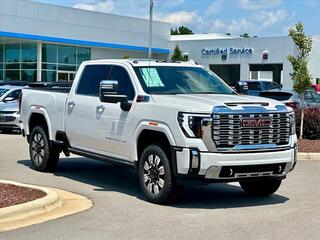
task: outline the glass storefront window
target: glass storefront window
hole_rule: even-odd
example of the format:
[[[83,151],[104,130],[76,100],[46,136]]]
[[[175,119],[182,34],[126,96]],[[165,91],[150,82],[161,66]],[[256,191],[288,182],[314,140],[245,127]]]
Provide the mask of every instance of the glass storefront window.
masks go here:
[[[91,53],[91,49],[90,48],[78,47],[77,58],[77,64],[79,65],[84,61],[90,60]]]
[[[6,70],[5,73],[5,80],[20,80],[20,71],[18,70]]]
[[[72,46],[68,46],[60,45],[58,47],[58,63],[61,64],[72,64],[76,65],[76,47]]]
[[[5,62],[20,62],[20,44],[18,43],[9,43],[5,44]]]
[[[24,81],[35,82],[37,79],[37,71],[35,70],[22,70],[21,73],[21,80]]]
[[[0,44],[0,66],[2,61],[3,62],[4,61],[3,56],[3,44]]]
[[[21,61],[24,62],[37,62],[37,44],[35,43],[22,43],[21,45],[22,57]]]
[[[57,64],[44,64],[43,62],[42,67],[42,69],[52,70],[56,70],[57,68]]]
[[[57,75],[56,71],[49,71],[43,70],[42,73],[42,81],[45,82],[55,82],[56,80],[56,73]]]
[[[20,68],[20,64],[18,63],[8,63],[10,64],[5,64],[5,69],[14,69],[19,70]]]
[[[37,69],[37,63],[22,63],[21,66],[22,69]]]
[[[65,65],[59,64],[58,66],[58,70],[71,71],[76,71],[76,65]]]
[[[47,44],[43,43],[42,46],[42,62],[51,63],[57,63],[57,45],[55,44]]]
[[[3,77],[4,71],[0,69],[0,80],[4,80],[4,75]]]

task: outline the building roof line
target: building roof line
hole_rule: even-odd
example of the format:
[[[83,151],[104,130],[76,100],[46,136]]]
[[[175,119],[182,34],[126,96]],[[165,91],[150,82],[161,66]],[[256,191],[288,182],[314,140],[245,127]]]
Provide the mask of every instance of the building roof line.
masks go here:
[[[0,31],[0,37],[18,38],[25,39],[43,41],[59,43],[78,45],[82,45],[96,47],[102,47],[106,48],[119,49],[137,51],[141,51],[146,52],[148,51],[148,47],[120,44],[114,43],[100,42],[84,40],[79,40],[66,38],[62,38],[46,36],[30,34],[12,32]],[[152,52],[155,53],[160,53],[167,54],[171,51],[169,49],[157,48],[152,48]]]

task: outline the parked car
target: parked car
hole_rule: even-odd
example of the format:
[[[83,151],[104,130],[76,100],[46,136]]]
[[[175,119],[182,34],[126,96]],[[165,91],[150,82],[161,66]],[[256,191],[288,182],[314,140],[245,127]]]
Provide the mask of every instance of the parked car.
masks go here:
[[[3,133],[11,133],[9,132],[20,130],[19,115],[18,110],[19,112],[18,101],[19,97],[21,93],[23,87],[19,86],[18,86],[2,85],[4,86],[0,86],[0,131]]]
[[[259,96],[268,98],[280,101],[284,103],[286,105],[293,108],[294,109],[299,109],[301,106],[301,100],[300,96],[296,93],[292,91],[281,91],[273,90],[275,91],[270,91],[260,92]],[[312,90],[307,90],[304,95],[305,102],[305,106],[308,107],[320,107],[320,95]]]
[[[20,131],[20,124],[19,120],[20,120],[18,101],[11,101],[13,102],[4,103],[0,103],[0,132],[5,133],[10,133],[14,131]]]
[[[246,94],[254,96],[259,96],[259,93],[262,91],[266,91],[276,89],[281,90],[281,86],[275,82],[263,80],[250,80],[246,81],[242,80],[237,83],[235,88],[237,89],[241,89],[241,86],[247,85],[247,93],[244,94]]]
[[[21,109],[22,133],[29,143],[30,157],[34,168],[39,171],[53,171],[58,163],[61,151],[67,156],[71,153],[99,160],[136,167],[141,187],[147,199],[152,202],[161,204],[171,200],[179,184],[188,184],[188,180],[199,180],[205,182],[239,182],[244,191],[253,195],[271,195],[278,189],[282,181],[295,166],[297,154],[294,114],[292,109],[275,100],[237,94],[215,74],[199,65],[191,62],[154,61],[134,60],[111,60],[84,61],[80,66],[71,89],[55,87],[51,88],[45,85],[23,89]]]

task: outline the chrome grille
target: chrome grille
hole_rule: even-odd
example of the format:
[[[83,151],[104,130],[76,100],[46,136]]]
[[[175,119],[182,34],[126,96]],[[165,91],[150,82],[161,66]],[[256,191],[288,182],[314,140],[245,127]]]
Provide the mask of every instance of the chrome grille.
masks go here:
[[[261,113],[257,114],[213,114],[212,129],[212,138],[215,143],[217,148],[224,148],[233,147],[237,145],[268,144],[285,145],[289,144],[291,127],[290,129],[290,118],[289,113]],[[242,127],[242,120],[247,118],[254,119],[268,118],[272,121],[270,126],[252,127]]]

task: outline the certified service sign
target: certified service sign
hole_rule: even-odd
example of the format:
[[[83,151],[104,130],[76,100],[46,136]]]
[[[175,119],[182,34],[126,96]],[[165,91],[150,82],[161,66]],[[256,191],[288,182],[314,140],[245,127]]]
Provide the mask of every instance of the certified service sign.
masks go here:
[[[232,48],[215,48],[207,49],[209,48],[204,48],[201,50],[201,54],[207,56],[224,55],[252,55],[253,53],[253,49],[251,48],[236,48],[230,47]]]

